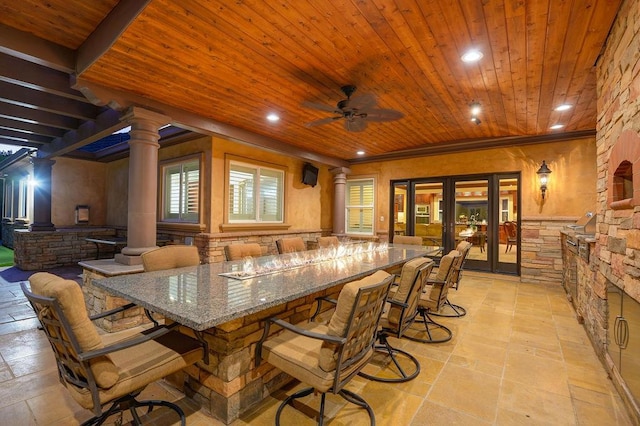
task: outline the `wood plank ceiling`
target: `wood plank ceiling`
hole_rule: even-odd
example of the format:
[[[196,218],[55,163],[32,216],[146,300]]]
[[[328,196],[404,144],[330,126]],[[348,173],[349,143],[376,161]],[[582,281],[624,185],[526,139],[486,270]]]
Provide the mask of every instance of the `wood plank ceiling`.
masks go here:
[[[357,150],[365,150],[365,159],[431,149],[460,149],[594,134],[596,123],[596,63],[618,9],[620,0],[563,1],[483,0],[292,0],[288,1],[164,0],[99,1],[71,0],[1,0],[0,5],[0,142],[40,148],[43,156],[78,154],[78,149],[121,127],[118,114],[131,105],[148,107],[171,116],[176,126],[207,133],[217,133],[335,165],[357,160]],[[339,87],[350,84],[358,86],[355,95],[374,94],[378,108],[398,110],[405,117],[392,122],[370,122],[363,132],[347,132],[343,119],[310,128],[305,123],[334,116],[332,112],[307,107],[308,102],[334,107],[344,96]],[[478,63],[464,64],[459,57],[469,48],[479,48],[485,56]],[[480,102],[479,126],[470,121],[469,104]],[[268,113],[277,113],[281,119],[274,124],[265,119]],[[553,109],[566,102],[573,108],[560,113]],[[553,124],[564,124],[560,130],[551,130]]]

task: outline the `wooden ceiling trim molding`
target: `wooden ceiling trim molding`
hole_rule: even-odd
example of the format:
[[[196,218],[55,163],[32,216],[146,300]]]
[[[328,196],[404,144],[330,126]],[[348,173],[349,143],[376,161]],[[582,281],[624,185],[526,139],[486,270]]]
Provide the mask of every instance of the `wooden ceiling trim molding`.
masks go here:
[[[0,52],[34,63],[63,72],[70,74],[75,71],[75,52],[72,50],[43,39],[37,37],[33,35],[2,24],[0,24],[0,39],[2,42],[0,45]]]
[[[473,151],[499,147],[518,146],[534,144],[549,143],[588,138],[594,138],[596,134],[596,130],[587,130],[583,131],[570,132],[559,134],[553,134],[526,136],[505,137],[484,139],[449,142],[415,149],[394,152],[387,154],[376,156],[368,156],[364,158],[356,158],[349,160],[349,164],[355,164],[420,157],[441,154],[445,154],[456,153],[466,151]]]
[[[100,23],[97,27],[78,49],[75,70],[78,76],[80,75],[111,48],[121,35],[147,6],[151,0],[128,0],[119,2]]]

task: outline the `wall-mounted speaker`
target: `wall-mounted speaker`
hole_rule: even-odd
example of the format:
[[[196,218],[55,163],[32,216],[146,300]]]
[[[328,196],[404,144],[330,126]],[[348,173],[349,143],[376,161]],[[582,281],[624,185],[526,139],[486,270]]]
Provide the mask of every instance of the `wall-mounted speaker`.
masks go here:
[[[302,174],[302,183],[313,187],[317,184],[318,174],[319,169],[309,163],[305,163],[303,167]]]

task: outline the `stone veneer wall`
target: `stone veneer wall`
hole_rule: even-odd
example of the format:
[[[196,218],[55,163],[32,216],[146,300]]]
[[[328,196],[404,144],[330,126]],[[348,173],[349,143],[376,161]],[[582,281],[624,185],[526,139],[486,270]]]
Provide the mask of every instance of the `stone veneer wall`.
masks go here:
[[[597,229],[594,260],[596,267],[593,276],[594,288],[605,289],[609,283],[617,286],[634,299],[640,302],[640,207],[631,202],[619,209],[613,209],[610,203],[614,198],[610,193],[613,189],[609,186],[610,176],[616,170],[621,152],[634,152],[633,147],[616,147],[617,143],[626,144],[630,139],[636,139],[640,130],[640,0],[625,0],[622,4],[608,38],[606,46],[597,64],[598,103],[596,135],[598,180],[597,185]],[[606,356],[607,312],[600,312],[604,319],[601,329],[587,329],[598,354],[608,368],[613,369]],[[633,166],[633,180],[640,179],[638,158],[626,158]],[[640,413],[633,410],[634,405],[624,398],[635,420],[640,422]],[[598,299],[594,298],[587,302],[591,309],[598,309]],[[617,385],[617,374],[612,374]],[[626,204],[618,200],[617,204]]]
[[[532,217],[521,219],[521,282],[561,284],[562,280],[563,267],[560,231],[567,225],[575,223],[578,218],[570,217]]]
[[[45,231],[31,232],[27,230],[15,230],[14,235],[14,262],[17,267],[23,270],[40,270],[63,266],[75,265],[79,262],[84,260],[95,259],[97,251],[94,243],[85,241],[85,238],[98,238],[113,237],[116,233],[116,229],[104,228],[70,228],[51,231]]]

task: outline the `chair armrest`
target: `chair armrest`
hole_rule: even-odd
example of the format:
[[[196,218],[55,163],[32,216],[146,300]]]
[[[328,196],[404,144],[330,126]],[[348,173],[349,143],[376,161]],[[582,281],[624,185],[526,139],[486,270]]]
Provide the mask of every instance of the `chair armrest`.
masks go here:
[[[311,315],[310,320],[315,322],[315,318],[320,314],[320,312],[322,306],[322,302],[325,301],[334,305],[336,305],[338,300],[324,296],[316,298],[316,299],[318,303],[315,312]]]
[[[105,355],[138,345],[148,341],[153,340],[169,332],[178,325],[178,323],[174,323],[167,326],[162,326],[153,330],[152,332],[134,338],[130,338],[99,349],[80,353],[78,355],[78,359],[81,361],[87,361],[97,357]]]
[[[312,332],[301,328],[295,325],[289,323],[283,320],[276,318],[271,318],[267,320],[297,334],[312,338],[322,340],[331,343],[342,345],[348,340],[344,337],[332,336],[320,333]]]
[[[106,317],[132,308],[137,306],[139,306],[133,303],[130,303],[117,308],[116,308],[106,311],[90,316],[90,320],[94,320]]]
[[[387,299],[387,302],[393,305],[395,305],[401,308],[405,309],[409,307],[409,306],[407,303],[398,301],[391,299]]]

